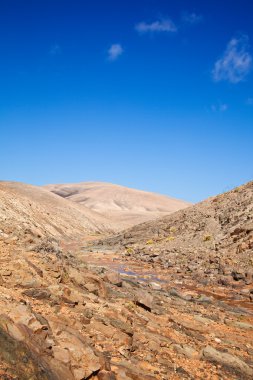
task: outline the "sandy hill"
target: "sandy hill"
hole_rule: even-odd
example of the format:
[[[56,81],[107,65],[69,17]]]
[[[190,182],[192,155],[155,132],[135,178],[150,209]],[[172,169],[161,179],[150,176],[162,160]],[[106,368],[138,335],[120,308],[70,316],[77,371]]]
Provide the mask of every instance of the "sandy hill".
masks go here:
[[[100,232],[111,231],[109,221],[102,216],[84,206],[78,205],[49,192],[42,188],[21,183],[13,182],[0,182],[0,233],[15,239],[26,236],[30,240],[32,236],[36,237],[69,238],[73,238],[83,236],[91,232]]]
[[[243,270],[241,276],[247,278],[247,269],[253,273],[253,261],[252,257],[253,247],[253,181],[225,193],[208,199],[200,203],[162,218],[134,226],[99,243],[113,247],[120,247],[125,250],[127,255],[137,260],[156,262],[166,267],[170,266],[178,268],[180,275],[194,275],[201,276],[209,273],[206,280],[223,276],[221,275]]]
[[[103,215],[110,220],[118,225],[118,230],[130,227],[139,223],[169,214],[185,207],[189,206],[189,203],[176,199],[162,195],[133,189],[108,183],[96,182],[85,182],[76,184],[68,184],[48,185],[44,187],[59,196],[85,206],[86,207]]]

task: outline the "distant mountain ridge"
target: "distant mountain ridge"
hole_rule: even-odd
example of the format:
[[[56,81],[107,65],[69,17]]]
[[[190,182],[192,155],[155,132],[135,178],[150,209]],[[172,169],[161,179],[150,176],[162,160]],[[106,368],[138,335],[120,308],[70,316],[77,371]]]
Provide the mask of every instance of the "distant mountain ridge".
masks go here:
[[[140,223],[173,213],[190,205],[190,203],[163,195],[129,188],[113,184],[101,182],[81,182],[83,183],[45,185],[44,188],[66,199],[90,209],[102,215],[107,218],[113,223],[118,224],[118,229],[124,229]]]

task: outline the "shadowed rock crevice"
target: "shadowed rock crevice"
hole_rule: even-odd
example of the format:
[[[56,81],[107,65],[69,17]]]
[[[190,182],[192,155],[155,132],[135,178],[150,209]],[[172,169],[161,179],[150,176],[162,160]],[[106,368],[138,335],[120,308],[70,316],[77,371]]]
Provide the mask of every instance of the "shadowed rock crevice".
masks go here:
[[[1,366],[6,368],[6,371],[9,377],[9,379],[28,380],[32,379],[37,380],[61,380],[56,376],[55,376],[49,367],[37,356],[29,350],[25,344],[14,339],[0,327],[0,356]],[[1,367],[0,370],[0,377],[2,380],[1,373]]]

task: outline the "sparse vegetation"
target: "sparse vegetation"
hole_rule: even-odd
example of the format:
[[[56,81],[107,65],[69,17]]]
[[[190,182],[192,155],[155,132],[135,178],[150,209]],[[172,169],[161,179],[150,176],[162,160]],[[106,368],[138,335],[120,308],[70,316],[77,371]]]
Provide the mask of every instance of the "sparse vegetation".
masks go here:
[[[213,240],[212,239],[212,235],[208,234],[207,234],[203,236],[203,241],[205,242]]]
[[[241,191],[242,187],[243,186],[239,186],[235,188],[234,191],[235,193],[236,191],[236,193]]]
[[[125,307],[131,312],[133,312],[136,308],[136,304],[134,302],[130,301],[125,303]]]
[[[172,241],[176,238],[173,236],[169,236],[167,237],[166,237],[165,241],[168,242]]]
[[[149,239],[146,243],[146,245],[150,245],[154,244],[154,240],[153,239]]]

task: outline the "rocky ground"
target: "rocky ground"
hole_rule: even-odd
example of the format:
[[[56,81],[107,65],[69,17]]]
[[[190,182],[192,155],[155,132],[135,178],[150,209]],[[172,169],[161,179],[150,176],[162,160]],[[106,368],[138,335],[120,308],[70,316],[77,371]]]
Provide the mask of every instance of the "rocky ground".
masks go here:
[[[160,267],[168,269],[167,275],[169,279],[173,280],[179,277],[183,280],[193,279],[205,285],[210,284],[220,284],[226,286],[236,284],[239,280],[249,285],[253,283],[253,181],[227,193],[211,198],[193,206],[157,220],[140,224],[132,228],[96,243],[104,249],[111,249],[120,251],[125,258],[139,262],[148,262],[156,268]]]
[[[0,318],[0,373],[3,379],[64,379],[68,380],[95,379],[115,379],[119,380],[154,379],[250,379],[253,375],[253,309],[230,304],[195,290],[185,288],[160,280],[166,272],[157,274],[159,278],[155,279],[148,264],[137,272],[129,275],[126,270],[119,275],[117,268],[124,266],[117,254],[113,256],[104,253],[90,254],[80,252],[75,256],[65,254],[60,250],[49,252],[28,252],[13,243],[0,242],[1,255]]]
[[[252,182],[243,187],[157,221],[141,225],[116,236],[98,241],[92,236],[86,236],[83,242],[57,241],[54,237],[36,236],[32,244],[14,231],[0,234],[0,379],[11,380],[38,380],[42,379],[69,380],[93,379],[100,380],[235,379],[253,379],[253,286],[251,273],[252,261]]]

